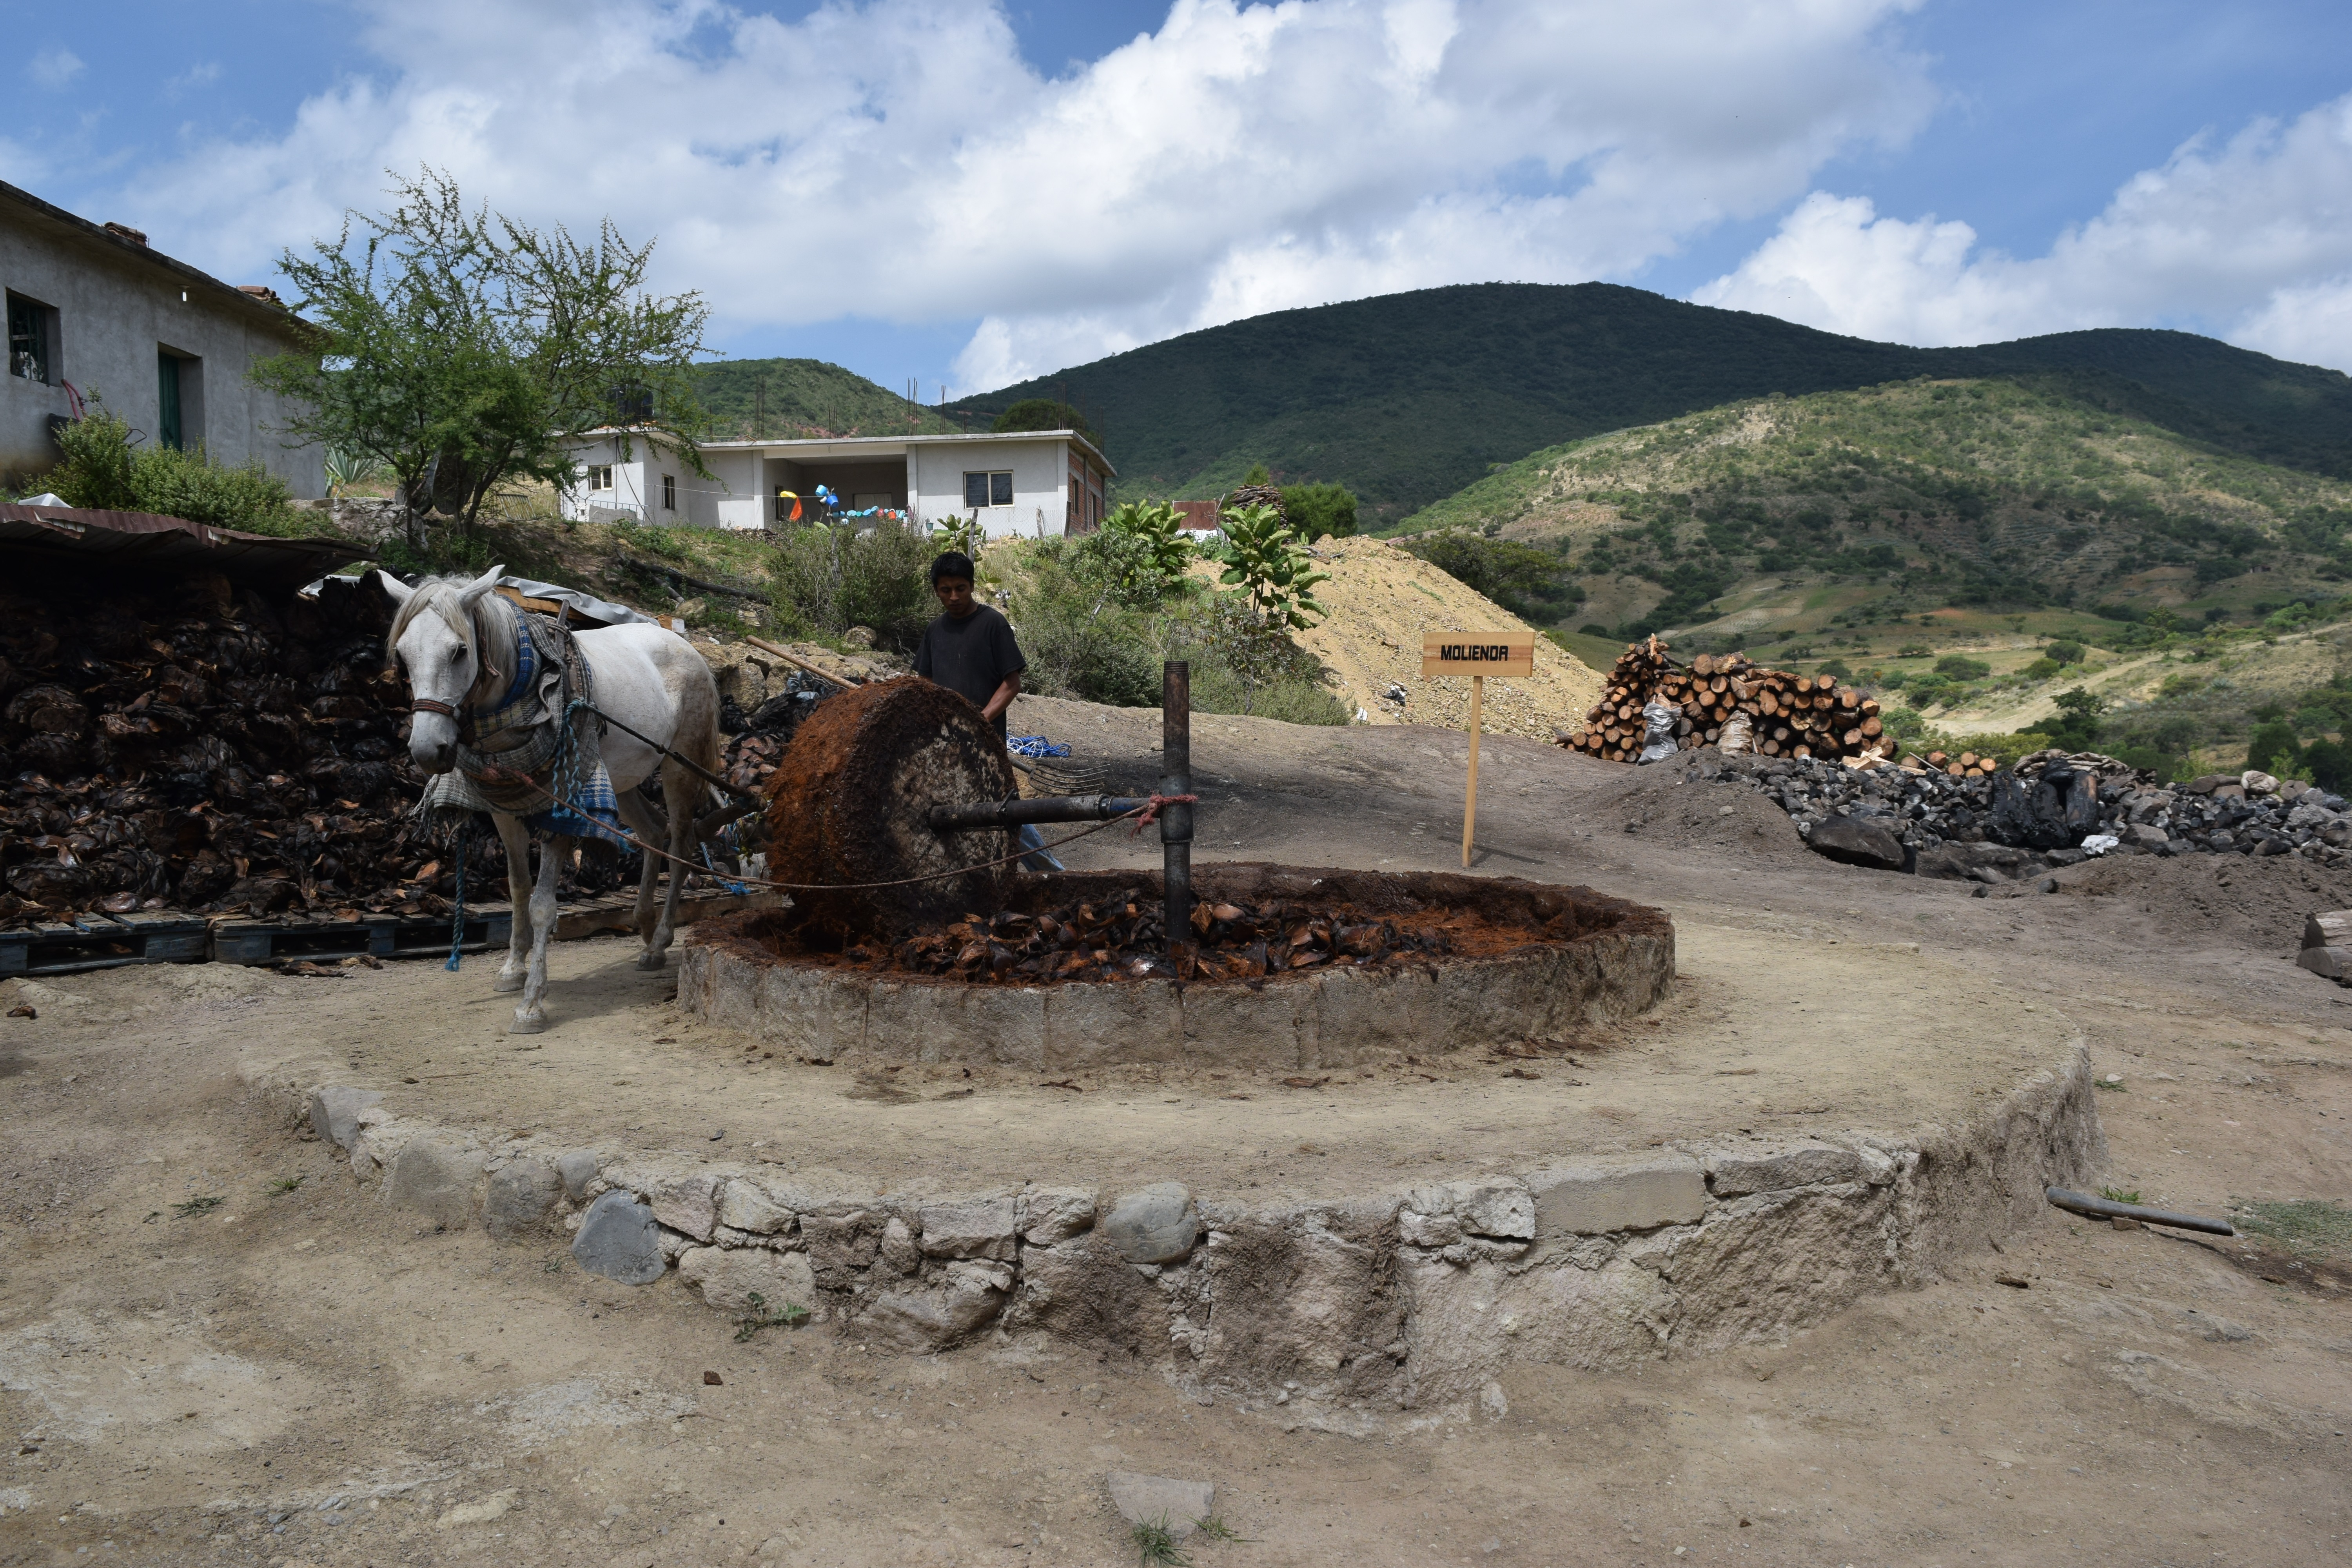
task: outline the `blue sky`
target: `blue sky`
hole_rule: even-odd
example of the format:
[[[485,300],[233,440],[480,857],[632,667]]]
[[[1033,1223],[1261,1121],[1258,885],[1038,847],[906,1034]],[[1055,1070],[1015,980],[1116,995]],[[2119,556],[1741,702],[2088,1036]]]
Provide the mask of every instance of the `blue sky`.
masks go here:
[[[2311,363],[2352,363],[2352,6],[2269,3],[1906,4],[1904,0],[1586,5],[1559,0],[1305,0],[1273,10],[1216,0],[723,5],[702,0],[419,0],[296,4],[218,0],[204,8],[140,5],[19,12],[13,117],[0,132],[0,176],[90,217],[134,223],[160,247],[240,282],[266,279],[278,249],[331,231],[341,207],[374,205],[384,169],[432,162],[517,216],[661,236],[659,284],[709,296],[724,351],[833,358],[887,385],[971,391],[1267,309],[1486,278],[1606,279],[1878,338],[1969,342],[2088,325],[2182,325]]]

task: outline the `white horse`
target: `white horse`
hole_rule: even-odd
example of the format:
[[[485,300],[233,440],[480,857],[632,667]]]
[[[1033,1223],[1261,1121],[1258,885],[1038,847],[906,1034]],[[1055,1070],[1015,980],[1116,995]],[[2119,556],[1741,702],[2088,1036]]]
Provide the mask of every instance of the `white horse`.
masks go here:
[[[715,773],[720,764],[716,682],[707,663],[682,637],[656,625],[625,624],[572,633],[592,670],[594,707],[615,721],[603,732],[599,749],[625,824],[644,843],[657,843],[660,830],[635,787],[658,768],[668,819],[668,852],[683,863],[695,854],[695,817],[707,786],[691,770],[656,749],[663,746]],[[399,661],[412,690],[411,757],[428,776],[447,773],[457,763],[461,715],[488,715],[503,702],[519,666],[519,616],[489,592],[504,569],[495,565],[477,580],[434,577],[411,589],[384,573],[379,576],[400,608],[387,639],[387,656]],[[520,816],[491,812],[508,860],[512,922],[510,948],[493,989],[523,992],[511,1032],[543,1031],[547,946],[557,911],[556,876],[572,839],[558,836],[543,848],[535,887],[530,874],[530,836]],[[636,929],[645,944],[637,967],[658,971],[670,945],[684,867],[674,862],[657,923],[653,913],[657,856],[646,853],[635,914]]]

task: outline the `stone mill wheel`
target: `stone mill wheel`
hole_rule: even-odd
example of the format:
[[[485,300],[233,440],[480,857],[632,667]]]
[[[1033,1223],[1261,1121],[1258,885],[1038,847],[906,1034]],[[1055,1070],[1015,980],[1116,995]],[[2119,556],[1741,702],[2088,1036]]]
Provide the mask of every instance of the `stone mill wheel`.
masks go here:
[[[846,884],[892,882],[1011,856],[1017,847],[1013,833],[1002,829],[939,833],[925,819],[932,805],[1001,801],[1018,794],[1017,779],[1001,740],[967,699],[926,680],[907,677],[859,687],[824,700],[797,730],[768,784],[768,868],[773,880],[843,888],[842,891],[789,893],[801,921],[840,937],[894,937],[911,928],[1002,908],[1013,869],[1010,863],[897,887],[855,889]]]

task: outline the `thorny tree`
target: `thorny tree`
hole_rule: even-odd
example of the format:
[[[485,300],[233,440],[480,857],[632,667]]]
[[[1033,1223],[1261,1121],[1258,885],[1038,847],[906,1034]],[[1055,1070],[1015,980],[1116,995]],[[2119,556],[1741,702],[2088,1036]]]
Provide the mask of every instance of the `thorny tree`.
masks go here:
[[[503,483],[533,479],[564,487],[577,476],[567,443],[591,430],[617,426],[625,458],[635,438],[657,442],[707,479],[698,445],[708,421],[689,380],[709,313],[698,292],[656,297],[643,288],[653,243],[630,247],[608,219],[588,242],[467,205],[447,174],[428,169],[411,181],[395,178],[394,210],[375,216],[349,212],[335,241],[317,241],[310,257],[285,252],[279,263],[317,336],[308,349],[260,362],[253,378],[299,407],[279,433],[378,461],[396,483],[412,545],[420,547],[428,513],[458,521],[469,534],[485,499]]]

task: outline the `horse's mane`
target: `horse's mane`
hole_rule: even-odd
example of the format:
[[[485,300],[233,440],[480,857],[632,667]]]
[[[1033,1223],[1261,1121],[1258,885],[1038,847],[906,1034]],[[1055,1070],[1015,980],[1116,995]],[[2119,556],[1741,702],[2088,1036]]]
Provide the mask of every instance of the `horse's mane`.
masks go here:
[[[464,643],[475,669],[482,668],[478,633],[473,618],[459,602],[459,595],[473,580],[457,574],[428,578],[417,584],[409,598],[400,605],[386,637],[384,657],[387,668],[394,665],[398,642],[413,621],[429,610],[438,616]]]

